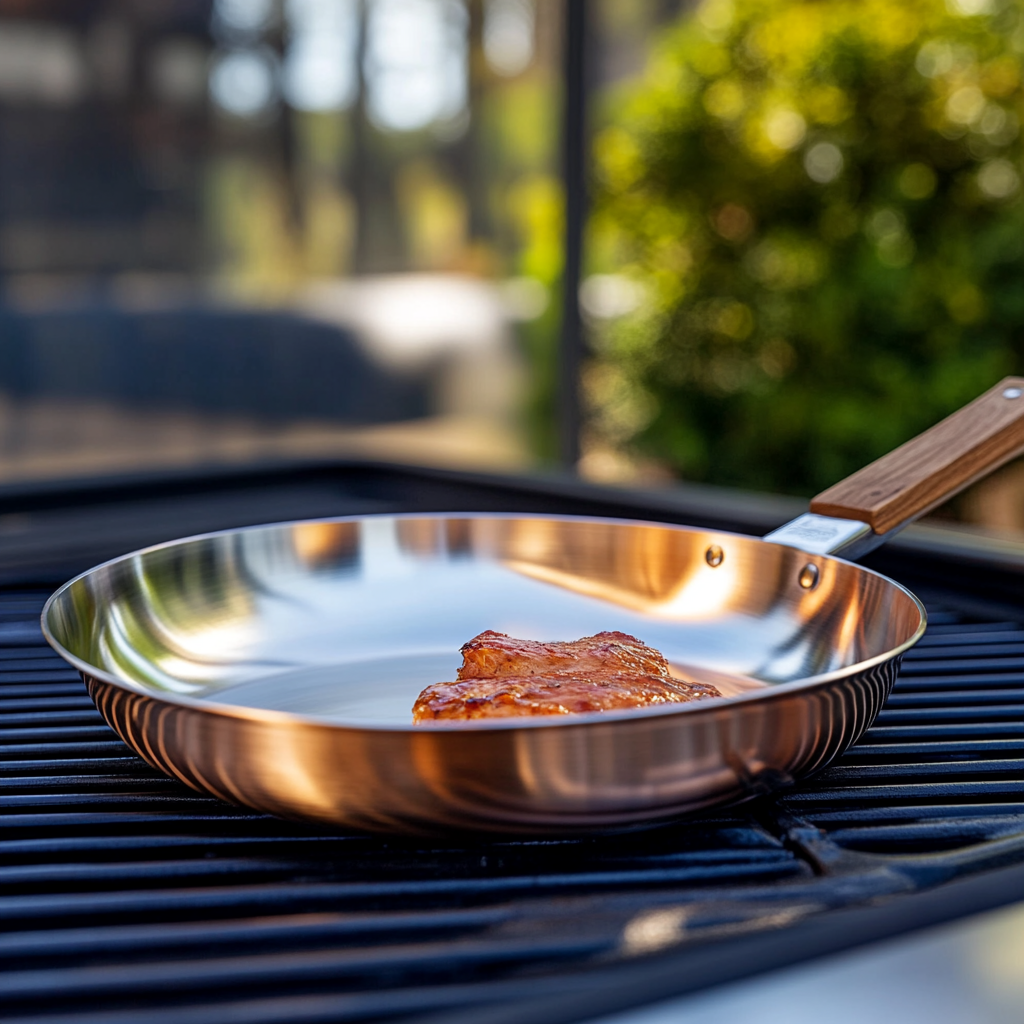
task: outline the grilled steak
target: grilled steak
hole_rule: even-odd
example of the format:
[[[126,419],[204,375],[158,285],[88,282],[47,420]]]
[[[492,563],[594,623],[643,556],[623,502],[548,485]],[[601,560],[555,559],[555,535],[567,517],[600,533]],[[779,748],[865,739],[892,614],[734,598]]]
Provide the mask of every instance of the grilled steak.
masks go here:
[[[464,661],[458,673],[458,680],[492,678],[510,676],[521,677],[567,673],[576,674],[619,672],[668,678],[670,674],[667,662],[660,652],[645,645],[635,637],[619,632],[603,632],[571,642],[541,642],[517,639],[492,631],[485,631],[462,646]]]
[[[516,639],[488,630],[462,646],[464,660],[456,681],[432,684],[420,694],[412,709],[414,722],[564,714],[614,710],[694,701],[722,695],[713,686],[672,678],[664,656],[635,638],[620,632],[607,632],[569,642],[539,642]]]

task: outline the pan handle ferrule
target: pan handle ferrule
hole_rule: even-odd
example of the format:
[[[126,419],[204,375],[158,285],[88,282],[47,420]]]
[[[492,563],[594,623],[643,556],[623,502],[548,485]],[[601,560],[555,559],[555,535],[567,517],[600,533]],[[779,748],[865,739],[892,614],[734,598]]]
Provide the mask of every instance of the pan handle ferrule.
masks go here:
[[[807,513],[764,536],[765,541],[787,545],[812,554],[827,555],[840,555],[847,558],[856,558],[884,542],[889,536],[875,534],[866,522]]]

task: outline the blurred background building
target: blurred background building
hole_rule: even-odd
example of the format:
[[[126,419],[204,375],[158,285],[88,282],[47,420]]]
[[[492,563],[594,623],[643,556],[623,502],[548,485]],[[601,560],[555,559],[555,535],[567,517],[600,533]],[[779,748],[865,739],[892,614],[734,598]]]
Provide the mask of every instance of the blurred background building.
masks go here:
[[[557,466],[565,243],[563,168],[566,3],[531,0],[0,0],[0,480],[107,473],[197,463],[355,454],[501,470]],[[578,295],[582,324],[578,471],[594,480],[660,486],[684,479],[807,496],[889,449],[1024,365],[1023,4],[1020,0],[630,0],[586,0],[582,19],[586,218]],[[943,513],[1001,529],[1024,529],[1024,469],[1012,465]]]
[[[524,411],[530,396],[528,347],[554,336],[550,322],[532,339],[529,326],[547,317],[560,257],[557,163],[560,11],[523,0],[230,0],[50,2],[0,2],[0,437],[2,477],[106,471],[176,462],[358,452],[504,468],[532,463]]]

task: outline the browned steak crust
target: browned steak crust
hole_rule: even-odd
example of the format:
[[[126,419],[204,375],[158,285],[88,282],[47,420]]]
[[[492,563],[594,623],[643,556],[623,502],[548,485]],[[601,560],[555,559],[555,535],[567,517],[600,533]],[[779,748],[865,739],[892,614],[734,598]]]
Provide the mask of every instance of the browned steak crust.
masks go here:
[[[541,675],[556,673],[584,674],[591,672],[614,672],[669,677],[669,667],[663,655],[634,637],[621,632],[603,632],[571,642],[542,642],[518,639],[493,631],[485,631],[461,647],[464,660],[458,674],[459,679]]]
[[[649,675],[621,674],[578,676],[564,674],[538,675],[523,677],[507,676],[487,679],[466,679],[454,682],[432,684],[421,693],[413,708],[414,722],[567,714],[623,709],[693,701],[720,695],[714,687]]]
[[[722,696],[714,686],[671,678],[666,658],[631,635],[610,631],[570,642],[540,642],[516,639],[493,631],[485,631],[461,647],[464,659],[457,681],[436,683],[424,689],[413,706],[413,723],[441,720],[463,720],[520,716],[559,715],[681,703]]]

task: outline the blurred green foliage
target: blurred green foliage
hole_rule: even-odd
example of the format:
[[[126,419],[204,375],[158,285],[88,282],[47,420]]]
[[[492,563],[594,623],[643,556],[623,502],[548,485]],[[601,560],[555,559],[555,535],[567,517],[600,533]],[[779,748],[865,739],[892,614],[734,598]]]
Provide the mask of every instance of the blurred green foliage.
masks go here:
[[[596,180],[590,243],[593,270],[625,275],[643,296],[635,311],[594,325],[595,357],[585,379],[595,436],[602,445],[655,457],[685,478],[796,493],[819,490],[930,425],[1024,363],[1024,203],[1021,198],[1024,38],[1024,4],[1019,0],[707,0],[659,37],[642,78],[615,96],[595,140]]]

